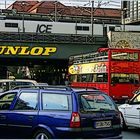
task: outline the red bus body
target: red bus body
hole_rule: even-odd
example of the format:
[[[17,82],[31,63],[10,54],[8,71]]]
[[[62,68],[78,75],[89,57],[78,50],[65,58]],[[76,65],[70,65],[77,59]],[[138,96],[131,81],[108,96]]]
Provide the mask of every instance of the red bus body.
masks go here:
[[[88,88],[94,88],[99,89],[105,92],[115,100],[123,100],[127,99],[132,98],[134,92],[139,88],[140,84],[140,50],[136,49],[121,49],[105,48],[101,48],[95,53],[91,53],[74,56],[70,57],[69,75],[70,85],[71,87]]]

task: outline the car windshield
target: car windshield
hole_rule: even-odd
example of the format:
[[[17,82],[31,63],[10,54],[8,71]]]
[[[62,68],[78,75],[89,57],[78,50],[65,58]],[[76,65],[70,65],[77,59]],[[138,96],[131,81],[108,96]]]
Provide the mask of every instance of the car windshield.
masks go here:
[[[81,94],[80,97],[81,111],[105,111],[112,110],[116,110],[116,107],[114,103],[107,95],[103,94]]]

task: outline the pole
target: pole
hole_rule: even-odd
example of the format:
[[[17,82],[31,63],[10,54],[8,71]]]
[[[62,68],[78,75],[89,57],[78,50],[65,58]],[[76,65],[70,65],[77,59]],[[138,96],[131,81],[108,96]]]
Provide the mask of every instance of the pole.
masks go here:
[[[92,2],[91,13],[91,22],[92,28],[91,26],[92,30],[92,38],[93,36],[93,31],[94,33],[93,28],[94,28],[93,25],[93,19],[94,21],[93,16],[94,4],[94,0],[90,1]]]
[[[28,6],[30,4],[28,2],[24,1],[23,2],[22,0],[21,5],[23,11],[22,16],[22,32],[26,32],[25,31],[24,18],[25,10],[25,6]]]
[[[5,8],[6,10],[7,6],[6,0],[5,1]]]
[[[55,1],[55,23],[57,20],[57,1]]]
[[[125,15],[125,10],[123,8],[122,12],[123,22],[123,31],[125,31],[125,17],[124,13]]]
[[[22,31],[25,32],[25,28],[24,21],[24,11],[23,9],[22,20],[22,27],[23,27]]]
[[[127,8],[122,7],[122,17],[123,27],[123,31],[125,31],[125,16]]]

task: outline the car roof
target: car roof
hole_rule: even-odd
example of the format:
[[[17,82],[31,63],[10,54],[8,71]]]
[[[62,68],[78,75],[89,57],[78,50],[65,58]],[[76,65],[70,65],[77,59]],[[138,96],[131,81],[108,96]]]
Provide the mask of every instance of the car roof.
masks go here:
[[[15,81],[20,82],[31,82],[36,84],[38,83],[34,80],[28,79],[0,79],[0,83],[3,82],[17,82]]]
[[[32,91],[36,91],[41,90],[39,91],[44,92],[48,91],[46,92],[56,93],[60,94],[60,92],[63,93],[68,94],[72,93],[70,94],[77,93],[77,94],[84,93],[93,93],[93,92],[97,94],[106,94],[101,91],[96,89],[77,88],[72,88],[68,86],[52,86],[48,85],[46,86],[42,86],[36,85],[38,86],[18,86],[14,88],[16,89],[12,89],[10,90],[5,92],[5,93],[12,92],[28,91],[28,90]]]

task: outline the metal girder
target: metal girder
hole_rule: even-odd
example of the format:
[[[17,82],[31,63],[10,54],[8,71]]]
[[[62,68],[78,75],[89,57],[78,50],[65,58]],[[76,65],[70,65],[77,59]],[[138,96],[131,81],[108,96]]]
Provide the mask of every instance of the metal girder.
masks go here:
[[[69,43],[74,44],[72,43],[81,44],[107,44],[107,36],[99,36],[83,35],[78,35],[72,34],[74,35],[68,34],[44,34],[28,33],[18,33],[12,32],[14,33],[10,32],[0,32],[0,42],[12,42],[10,41],[15,42],[36,42],[47,43],[45,42],[50,43]]]

